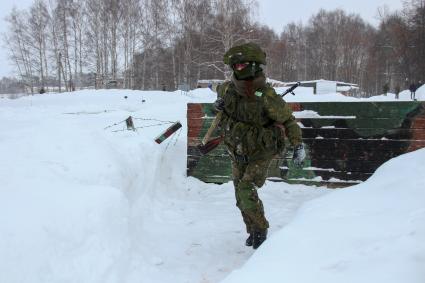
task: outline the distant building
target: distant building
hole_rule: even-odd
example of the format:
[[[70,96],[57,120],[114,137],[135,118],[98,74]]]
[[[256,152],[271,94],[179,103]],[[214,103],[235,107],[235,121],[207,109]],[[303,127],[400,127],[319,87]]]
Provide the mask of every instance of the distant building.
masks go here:
[[[359,92],[359,88],[357,84],[335,81],[324,80],[320,79],[320,80],[305,81],[301,81],[301,85],[300,86],[313,88],[313,93],[318,95],[323,94],[334,93],[338,92],[347,96],[356,96]],[[297,82],[293,82],[287,83],[283,86],[289,87],[295,84]]]
[[[216,87],[224,82],[226,80],[216,79],[212,79],[210,80],[206,79],[204,80],[198,80],[197,83],[197,88],[209,88],[214,91],[215,91]]]
[[[267,79],[267,83],[268,83],[273,87],[283,87],[287,86],[287,83],[280,81],[268,78]]]
[[[336,81],[323,80],[302,81],[300,86],[305,87],[309,87],[313,89],[313,93],[319,95],[321,94],[334,93],[338,92],[347,96],[356,96],[359,92],[359,88],[357,84],[348,83]],[[216,87],[224,82],[226,80],[212,79],[210,80],[198,80],[197,84],[197,88],[209,88],[215,91]],[[295,84],[297,82],[284,82],[268,78],[267,77],[267,82],[273,87],[289,87]]]
[[[116,80],[111,80],[107,81],[106,86],[105,84],[106,89],[119,89],[123,88],[123,81],[125,80],[121,79],[114,79]]]

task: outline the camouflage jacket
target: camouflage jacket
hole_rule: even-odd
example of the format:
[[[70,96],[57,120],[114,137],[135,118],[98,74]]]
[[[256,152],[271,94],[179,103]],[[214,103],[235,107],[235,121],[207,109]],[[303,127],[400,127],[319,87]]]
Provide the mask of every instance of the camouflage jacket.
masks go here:
[[[251,95],[245,95],[234,81],[228,81],[217,88],[218,96],[224,99],[224,108],[222,118],[219,125],[224,133],[224,142],[231,154],[247,155],[251,160],[269,158],[281,152],[284,148],[284,138],[281,125],[283,125],[287,136],[291,144],[294,145],[301,143],[301,130],[297,124],[290,108],[282,98],[276,93],[272,87],[265,83],[261,83],[251,91]]]

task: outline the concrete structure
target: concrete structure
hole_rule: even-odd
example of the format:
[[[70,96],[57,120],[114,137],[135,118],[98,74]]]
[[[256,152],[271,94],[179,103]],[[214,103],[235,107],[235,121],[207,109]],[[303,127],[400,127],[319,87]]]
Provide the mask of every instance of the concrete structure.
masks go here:
[[[301,81],[301,86],[306,87],[313,87],[313,93],[320,95],[320,94],[337,93],[335,92],[341,93],[347,96],[356,96],[359,92],[359,88],[357,84],[348,83],[336,81],[332,81],[320,79],[320,80],[305,81]],[[289,87],[295,84],[296,82],[285,83],[285,87]]]

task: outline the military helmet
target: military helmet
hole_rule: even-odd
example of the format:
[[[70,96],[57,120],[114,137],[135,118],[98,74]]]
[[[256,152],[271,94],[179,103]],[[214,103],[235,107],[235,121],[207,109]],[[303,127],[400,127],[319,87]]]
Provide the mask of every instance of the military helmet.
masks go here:
[[[239,63],[252,62],[256,62],[265,65],[266,63],[266,54],[257,44],[253,43],[248,43],[236,46],[229,49],[224,55],[224,63],[227,65],[232,66],[235,64]]]

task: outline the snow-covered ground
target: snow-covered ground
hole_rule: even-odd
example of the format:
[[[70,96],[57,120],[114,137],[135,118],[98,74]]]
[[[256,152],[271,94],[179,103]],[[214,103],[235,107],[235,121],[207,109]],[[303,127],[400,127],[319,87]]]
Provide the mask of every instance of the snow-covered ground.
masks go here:
[[[425,186],[423,178],[425,151],[421,150],[398,158],[382,166],[370,180],[360,185],[339,191],[269,182],[260,191],[271,227],[269,240],[255,252],[243,245],[246,236],[239,212],[235,205],[232,183],[220,185],[207,184],[186,176],[186,103],[191,102],[213,102],[216,95],[208,90],[201,89],[185,94],[178,92],[107,90],[30,96],[12,100],[0,98],[0,282],[174,282],[246,282],[382,282],[425,282]],[[159,145],[154,142],[155,137],[170,125],[162,121],[178,121],[183,124],[183,130]],[[132,115],[137,132],[124,130],[123,120]],[[328,99],[341,100],[340,94],[330,94]],[[310,96],[309,100],[327,99]]]
[[[310,202],[303,206],[292,221],[266,241],[241,270],[234,271],[223,283],[291,282],[304,283],[310,282],[337,283],[379,282],[394,283],[425,283],[425,181],[424,177],[425,161],[425,148],[415,152],[403,155],[389,161],[380,167],[371,178],[364,183],[343,190],[339,190]]]

